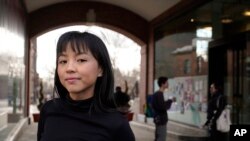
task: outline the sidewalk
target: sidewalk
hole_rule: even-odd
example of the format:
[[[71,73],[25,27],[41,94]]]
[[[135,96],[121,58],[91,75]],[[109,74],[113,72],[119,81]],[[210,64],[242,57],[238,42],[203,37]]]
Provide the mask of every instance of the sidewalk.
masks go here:
[[[0,131],[0,141],[4,141],[7,137],[9,133],[13,130],[16,124],[12,123],[9,123],[7,126]]]
[[[167,125],[167,141],[204,141],[206,140],[208,135],[206,130],[193,127],[185,125],[171,121],[169,121]],[[131,121],[130,124],[135,134],[137,140],[135,141],[152,141],[154,140],[154,136],[155,126],[151,124],[148,124],[135,121]]]
[[[28,124],[29,120],[26,118],[27,119],[23,119],[19,122],[14,124],[9,124],[9,126],[0,132],[0,141],[36,141],[37,139],[36,135],[37,133],[37,123],[34,123],[31,118],[30,124]],[[207,132],[204,130],[198,128],[185,125],[171,121],[169,121],[167,125],[167,141],[203,141],[205,140],[207,136]],[[149,124],[133,120],[134,121],[130,121],[130,124],[136,138],[136,141],[153,141],[154,139],[154,134],[155,128],[154,124]],[[37,108],[35,106],[31,106],[30,109],[31,116],[33,112],[34,113],[38,112]]]
[[[24,129],[26,130],[23,130],[19,137],[16,141],[37,141],[37,128],[38,124],[33,122]]]
[[[192,131],[194,133],[190,134],[193,136],[187,135],[182,134],[184,133],[174,131],[174,126],[180,126],[175,123],[171,123],[171,121],[168,126],[168,131],[167,140],[170,141],[201,141],[206,139],[196,131],[200,130],[202,129],[195,129],[192,127],[181,127],[184,128],[190,128],[191,131],[187,131],[187,132],[191,132]],[[135,121],[131,121],[130,124],[133,131],[135,135],[136,139],[136,141],[153,141],[154,139],[154,132],[155,128],[153,125],[149,125],[144,123],[142,123]],[[22,130],[20,136],[19,136],[17,141],[36,141],[37,139],[36,135],[37,131],[37,123],[31,122],[31,124],[26,126],[25,130]]]
[[[37,123],[33,123],[33,122],[25,128],[26,129],[20,132],[22,132],[18,138],[18,140],[16,141],[36,141],[37,139],[37,135],[36,137],[37,131]],[[136,137],[136,141],[153,141],[154,133],[152,131],[148,130],[142,130],[139,126],[138,128],[134,122],[130,124],[132,125],[131,126],[134,133]]]
[[[37,135],[36,137],[37,131],[37,123],[32,123],[26,127],[22,132],[18,138],[18,140],[16,141],[36,141],[37,139]],[[149,130],[144,130],[143,128],[143,130],[139,127],[135,126],[137,125],[133,123],[132,122],[131,127],[136,137],[136,141],[153,141],[154,134],[153,132]]]

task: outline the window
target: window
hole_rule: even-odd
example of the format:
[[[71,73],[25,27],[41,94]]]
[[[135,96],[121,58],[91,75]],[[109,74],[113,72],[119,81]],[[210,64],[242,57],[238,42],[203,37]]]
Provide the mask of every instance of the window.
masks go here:
[[[187,58],[184,62],[184,74],[187,74],[191,72],[191,61],[188,59]]]

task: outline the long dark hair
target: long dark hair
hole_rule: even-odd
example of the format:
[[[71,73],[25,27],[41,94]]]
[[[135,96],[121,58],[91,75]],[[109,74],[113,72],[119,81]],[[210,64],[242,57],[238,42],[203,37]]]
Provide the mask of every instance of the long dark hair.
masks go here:
[[[216,81],[215,81],[212,83],[217,91],[217,93],[222,94],[223,94],[223,90],[222,85],[220,82]]]
[[[65,99],[68,94],[68,92],[66,88],[61,84],[57,71],[58,62],[58,58],[62,52],[66,51],[67,44],[70,44],[74,52],[85,52],[90,51],[94,57],[97,61],[102,70],[102,76],[97,78],[97,80],[95,86],[93,99],[93,106],[95,110],[100,111],[109,111],[115,108],[113,91],[114,89],[114,80],[113,71],[110,59],[109,54],[105,45],[101,39],[95,35],[94,35],[90,33],[86,32],[70,31],[72,32],[63,33],[65,34],[61,35],[57,43],[56,55],[56,59],[55,82],[54,80],[55,85],[54,89],[57,94],[58,94],[60,98]]]

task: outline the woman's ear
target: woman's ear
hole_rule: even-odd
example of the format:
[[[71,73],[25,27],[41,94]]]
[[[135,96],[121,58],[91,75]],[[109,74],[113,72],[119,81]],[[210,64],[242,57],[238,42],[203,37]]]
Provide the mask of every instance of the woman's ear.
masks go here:
[[[98,77],[102,77],[103,73],[103,70],[100,68],[99,72]]]

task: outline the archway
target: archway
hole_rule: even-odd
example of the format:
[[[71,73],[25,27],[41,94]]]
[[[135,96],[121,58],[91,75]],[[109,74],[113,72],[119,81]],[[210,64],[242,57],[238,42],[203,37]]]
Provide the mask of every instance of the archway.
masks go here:
[[[143,106],[145,103],[146,88],[147,72],[147,47],[148,31],[148,27],[149,23],[144,19],[133,13],[125,9],[108,4],[96,2],[67,2],[53,5],[40,9],[29,14],[29,25],[28,36],[31,42],[29,46],[28,54],[31,55],[30,50],[32,47],[32,43],[36,37],[46,32],[63,26],[84,24],[85,25],[96,25],[113,30],[126,36],[130,38],[134,41],[141,46],[141,56],[140,83],[139,88],[140,106],[139,112],[143,114]],[[92,11],[92,17],[88,18],[88,13]],[[32,75],[27,77],[31,80]],[[31,63],[29,58],[29,68]],[[44,22],[48,20],[50,22]],[[30,93],[31,91],[27,92]]]

